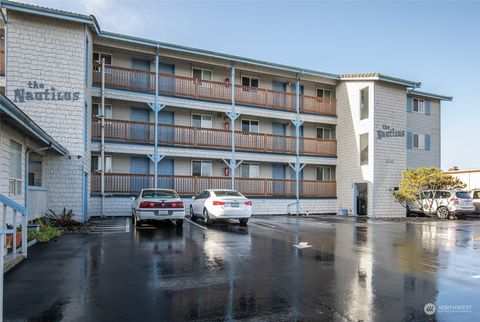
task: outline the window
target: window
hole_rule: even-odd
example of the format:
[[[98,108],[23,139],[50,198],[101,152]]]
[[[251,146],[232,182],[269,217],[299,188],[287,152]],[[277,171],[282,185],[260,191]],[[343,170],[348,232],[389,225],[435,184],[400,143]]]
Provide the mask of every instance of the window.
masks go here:
[[[22,194],[22,145],[12,140],[10,142],[10,171],[9,190],[10,194],[18,195]]]
[[[201,80],[212,80],[212,73],[210,70],[195,68],[192,69],[192,74],[193,78]]]
[[[101,64],[101,59],[105,58],[105,73],[111,73],[112,58],[112,54],[106,53],[97,52],[93,52],[93,64],[95,72],[100,70],[99,64]]]
[[[419,148],[419,135],[417,134],[413,134],[413,147],[415,148]]]
[[[210,115],[204,115],[196,114],[192,114],[192,122],[191,122],[193,127],[210,128],[212,128],[212,116]]]
[[[367,87],[360,91],[360,120],[367,119],[369,116],[369,88]]]
[[[423,149],[424,147],[424,141],[425,143],[424,135],[418,134],[412,134],[412,147],[416,149]]]
[[[97,103],[93,103],[92,106],[92,116],[100,116],[101,110],[101,104]],[[106,104],[104,105],[105,111],[105,119],[112,119],[112,105],[108,104]]]
[[[220,197],[244,197],[242,194],[236,191],[226,190],[215,190],[214,192],[215,196]]]
[[[244,178],[259,178],[259,165],[257,164],[252,164],[246,163],[248,164],[243,163],[245,164],[242,164],[241,172],[241,176]]]
[[[421,113],[425,113],[425,101],[423,99],[419,99],[415,98],[413,100],[413,111],[416,112]]]
[[[317,88],[316,91],[316,96],[320,98],[331,98],[331,90],[329,89]]]
[[[192,161],[192,176],[212,176],[212,162],[210,161]]]
[[[28,174],[28,185],[31,186],[42,186],[42,181],[43,163],[43,159],[41,155],[35,153],[31,153],[29,157],[28,168],[29,173]]]
[[[332,139],[332,130],[329,128],[317,127],[317,138],[324,139]]]
[[[100,172],[101,171],[100,156],[98,155],[92,155],[91,164],[91,170],[94,171]],[[112,171],[112,157],[110,156],[105,156],[105,173],[111,173]]]
[[[255,120],[242,120],[241,126],[242,124],[241,130],[244,132],[249,132],[258,133],[259,131],[259,122]]]
[[[368,133],[365,133],[360,135],[360,165],[367,165],[369,160],[368,153],[368,139],[369,141],[368,135],[369,137]]]
[[[258,78],[255,78],[246,76],[242,76],[242,86],[249,87],[258,88],[259,82]]]
[[[175,191],[171,190],[143,190],[142,197],[143,198],[179,198],[178,194]]]
[[[196,196],[195,200],[196,199],[206,199],[210,197],[210,192],[208,191],[204,191],[200,193]]]
[[[451,197],[451,193],[447,191],[437,191],[435,194],[435,198],[433,199],[446,199]]]
[[[475,190],[473,193],[473,198],[476,199],[480,199],[480,190]]]
[[[332,167],[328,166],[317,167],[317,180],[324,181],[331,181],[335,180],[335,177],[334,170]]]

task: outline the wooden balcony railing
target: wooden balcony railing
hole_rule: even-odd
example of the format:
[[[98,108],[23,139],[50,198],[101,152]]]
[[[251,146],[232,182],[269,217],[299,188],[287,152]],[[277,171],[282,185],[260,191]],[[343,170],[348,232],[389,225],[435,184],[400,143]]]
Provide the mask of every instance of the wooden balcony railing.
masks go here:
[[[228,149],[231,148],[231,131],[220,129],[202,128],[174,125],[159,125],[159,143],[166,145],[173,145],[185,147],[194,147]],[[235,131],[235,141],[237,150],[276,153],[294,154],[296,151],[295,136],[285,136],[262,133],[256,133]],[[145,144],[154,144],[154,123],[149,123],[137,122],[109,119],[105,119],[105,139],[111,141]],[[336,156],[337,145],[336,140],[300,137],[300,153],[306,155],[331,156]],[[100,120],[95,118],[92,121],[92,139],[101,139],[101,133]]]
[[[194,195],[205,189],[231,189],[231,179],[228,177],[205,177],[183,176],[158,176],[158,187],[176,190],[181,195]],[[295,180],[277,179],[266,179],[235,178],[236,189],[246,196],[256,196],[291,197],[295,196]],[[140,189],[153,187],[153,175],[149,174],[133,174],[105,173],[105,193],[109,194],[126,195],[131,195],[137,193]],[[302,197],[336,197],[336,181],[300,180],[300,193]],[[99,193],[101,188],[101,177],[99,173],[92,173],[91,193]]]
[[[0,76],[5,76],[5,52],[2,50],[0,50]]]
[[[231,85],[225,82],[211,81],[167,74],[159,74],[159,92],[160,94],[225,102],[231,102]],[[296,110],[295,94],[291,93],[275,91],[267,89],[258,88],[235,85],[235,101],[240,104],[264,107],[292,112]],[[105,86],[110,88],[121,89],[144,92],[153,94],[155,89],[155,73],[144,71],[113,66],[107,66],[105,74]],[[336,99],[322,98],[304,95],[300,95],[300,106],[301,112],[326,115],[336,115]],[[94,68],[93,75],[93,85],[101,86],[101,73],[98,68]]]

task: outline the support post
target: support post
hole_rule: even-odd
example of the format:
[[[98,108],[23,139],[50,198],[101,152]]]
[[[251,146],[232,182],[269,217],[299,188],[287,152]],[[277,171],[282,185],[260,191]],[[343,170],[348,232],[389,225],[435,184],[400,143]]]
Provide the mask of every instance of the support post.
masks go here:
[[[228,113],[231,123],[231,156],[230,163],[229,167],[231,172],[231,189],[235,191],[235,171],[238,165],[236,163],[235,137],[235,122],[239,115],[235,112],[235,65],[232,61],[231,68],[231,93],[232,109],[230,113]]]
[[[100,160],[101,168],[101,217],[105,216],[104,210],[105,206],[105,58],[101,58],[101,113],[100,117],[101,121],[101,142],[100,147],[101,151],[101,162]]]
[[[157,180],[158,174],[158,163],[157,159],[158,155],[158,124],[159,120],[158,101],[158,80],[159,74],[158,76],[159,68],[159,55],[158,44],[157,47],[155,59],[155,95],[154,102],[155,110],[154,108],[155,118],[154,141],[154,154],[155,158],[154,165],[154,188],[157,188],[158,184]]]
[[[296,191],[296,216],[299,216],[300,208],[300,200],[299,177],[301,169],[300,168],[299,153],[300,155],[300,126],[304,123],[300,119],[300,77],[301,76],[297,75],[296,82],[296,118],[294,123],[296,130],[296,158],[295,169]]]

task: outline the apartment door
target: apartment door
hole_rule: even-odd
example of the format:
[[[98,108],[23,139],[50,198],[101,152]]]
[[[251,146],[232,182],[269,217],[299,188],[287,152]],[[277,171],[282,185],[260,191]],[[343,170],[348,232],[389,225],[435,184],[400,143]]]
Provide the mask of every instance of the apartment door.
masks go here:
[[[277,81],[272,81],[272,88],[275,92],[273,95],[273,103],[274,107],[283,107],[285,106],[286,96],[286,83]]]
[[[130,161],[130,171],[131,175],[130,182],[130,193],[138,193],[141,189],[150,187],[149,182],[149,176],[145,175],[149,173],[149,159],[141,157],[132,157]]]
[[[161,126],[164,125],[173,125],[174,123],[174,112],[169,112],[163,111],[159,113],[159,125],[160,123],[159,142],[162,143],[171,144],[175,143],[175,131],[173,127],[171,126]]]
[[[163,159],[159,162],[158,169],[158,176],[159,174],[158,183],[158,188],[174,189],[174,177],[173,179],[174,171],[174,163],[173,159]]]
[[[287,143],[285,138],[286,132],[286,124],[276,122],[272,122],[272,134],[275,135],[279,135],[284,137],[273,137],[272,142],[273,148],[278,152],[285,152]]]
[[[304,129],[303,125],[299,127],[299,147],[300,153],[303,153],[304,149],[304,142],[303,138],[304,134]],[[295,138],[294,140],[290,140],[295,143],[293,143],[293,151],[297,151],[296,150],[296,127],[292,124],[290,131],[290,135]]]
[[[368,212],[368,187],[367,183],[355,183],[354,186],[354,196],[355,214],[358,216],[367,216]]]
[[[272,178],[273,180],[272,185],[272,189],[273,195],[280,196],[285,195],[285,165],[277,164],[273,164],[272,167]]]
[[[132,79],[132,84],[135,89],[142,91],[150,91],[150,83],[151,83],[150,79],[151,75],[150,68],[150,63],[148,60],[138,59],[132,59],[132,69],[138,71],[134,73]]]
[[[144,143],[148,143],[150,140],[150,114],[149,110],[143,108],[131,107],[131,121],[136,123],[131,124],[131,139],[137,142]]]
[[[296,194],[296,177],[295,172],[291,167],[290,169],[290,179],[293,180],[290,185],[291,191],[292,194]],[[304,177],[303,169],[302,169],[299,174],[299,178],[300,182],[299,183],[299,193],[302,194],[303,192],[303,185],[301,181],[302,179],[303,181]]]
[[[175,85],[175,81],[172,75],[174,75],[174,65],[161,63],[159,65],[159,74],[160,72],[159,81],[159,91],[163,93],[170,94],[174,94]]]

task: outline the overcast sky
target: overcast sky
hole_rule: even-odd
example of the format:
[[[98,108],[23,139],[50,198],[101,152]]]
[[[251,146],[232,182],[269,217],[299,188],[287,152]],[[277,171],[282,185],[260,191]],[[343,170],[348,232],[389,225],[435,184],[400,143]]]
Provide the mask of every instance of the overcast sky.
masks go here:
[[[109,0],[19,0],[24,2],[81,13],[95,15],[102,29],[161,41],[190,46],[333,73],[377,72],[410,80],[423,82],[421,90],[454,97],[453,102],[442,102],[442,167],[447,168],[453,164],[463,168],[480,168],[480,119],[479,100],[480,88],[478,79],[480,74],[480,2],[415,2],[411,1],[389,2],[257,1],[131,1]]]

